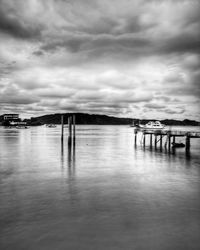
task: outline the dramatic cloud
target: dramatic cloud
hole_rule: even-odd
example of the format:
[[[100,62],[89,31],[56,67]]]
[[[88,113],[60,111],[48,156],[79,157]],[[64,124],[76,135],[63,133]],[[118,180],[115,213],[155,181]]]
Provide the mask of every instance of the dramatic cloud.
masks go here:
[[[46,1],[38,0],[0,0],[0,107],[1,113],[12,112],[19,112],[23,116],[35,116],[54,112],[87,112],[130,117],[153,118],[200,119],[199,111],[200,97],[200,89],[199,85],[200,75],[200,2],[196,0],[122,0],[50,0]]]

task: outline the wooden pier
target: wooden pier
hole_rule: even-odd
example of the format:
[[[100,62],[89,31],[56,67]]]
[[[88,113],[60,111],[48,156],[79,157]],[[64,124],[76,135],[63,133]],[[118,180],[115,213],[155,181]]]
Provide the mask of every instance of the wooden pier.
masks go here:
[[[150,140],[149,144],[151,149],[153,145],[153,135],[154,137],[154,146],[156,150],[158,148],[158,144],[159,142],[159,147],[161,151],[164,145],[164,147],[169,150],[167,151],[170,152],[172,148],[173,143],[171,142],[176,143],[176,139],[177,137],[181,137],[185,138],[185,150],[187,154],[190,150],[191,142],[191,138],[200,138],[200,132],[177,131],[173,130],[166,130],[150,129],[136,128],[134,129],[135,139],[135,145],[137,145],[137,136],[138,132],[142,133],[142,139],[141,141],[144,147],[145,147],[146,141],[146,136],[149,135],[149,140]],[[167,138],[165,140],[165,144],[163,145],[163,138]]]

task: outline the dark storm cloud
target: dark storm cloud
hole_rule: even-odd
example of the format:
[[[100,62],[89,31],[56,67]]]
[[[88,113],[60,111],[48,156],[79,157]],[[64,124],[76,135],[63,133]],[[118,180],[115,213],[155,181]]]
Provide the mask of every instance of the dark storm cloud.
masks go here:
[[[185,53],[183,52],[199,53],[200,51],[200,32],[196,33],[194,29],[194,34],[180,34],[171,38],[172,39],[166,39],[165,41],[161,41],[159,46],[159,43],[158,45],[158,52],[173,53]],[[200,25],[199,28],[200,30]]]
[[[120,53],[119,49],[127,49],[131,48],[135,50],[139,49],[143,49],[146,47],[151,46],[151,41],[145,38],[141,37],[135,37],[131,35],[126,35],[116,36],[108,34],[98,35],[99,36],[85,35],[78,35],[74,36],[72,33],[71,38],[65,38],[61,41],[53,41],[53,38],[48,41],[41,46],[40,51],[54,51],[58,49],[63,48],[73,53],[81,51],[85,51],[87,53],[91,54],[90,52],[94,51],[98,51],[100,55],[102,53],[103,53],[109,49],[108,53],[112,53],[112,51],[118,52]]]
[[[70,20],[70,24],[61,29],[61,35],[56,32],[52,32],[48,35],[47,39],[43,39],[43,43],[41,46],[41,51],[54,51],[63,48],[72,53],[86,52],[87,60],[92,60],[98,57],[108,55],[117,59],[116,54],[119,55],[118,60],[126,58],[132,59],[133,56],[142,57],[146,56],[167,54],[171,53],[200,52],[200,30],[199,19],[200,5],[193,1],[195,5],[190,4],[186,1],[187,5],[183,8],[181,4],[176,2],[167,1],[166,6],[173,11],[173,6],[178,9],[178,13],[171,13],[164,17],[168,19],[165,21],[157,10],[161,7],[161,12],[165,14],[165,5],[156,2],[157,6],[153,6],[147,1],[138,1],[136,10],[132,9],[136,6],[133,0],[129,6],[126,2],[121,6],[128,6],[133,10],[132,17],[129,10],[125,11],[128,15],[123,14],[119,15],[111,11],[111,6],[113,2],[107,2],[106,5],[108,10],[102,11],[102,5],[97,0],[95,7],[96,8],[90,22],[85,14],[78,12],[80,6],[77,6],[77,10],[72,12],[73,16],[75,22],[71,30],[72,20]],[[75,1],[75,7],[77,3],[87,11],[93,10],[88,1],[85,8],[80,2]],[[76,22],[80,19],[83,22]],[[165,32],[166,27],[168,29],[166,34]],[[167,27],[164,26],[166,21]],[[116,4],[119,4],[117,0]]]
[[[157,103],[148,103],[144,105],[144,107],[152,109],[162,109],[166,107],[166,105],[162,105]]]
[[[35,103],[39,101],[39,98],[35,96],[28,92],[23,91],[16,86],[17,85],[12,84],[12,85],[7,86],[0,90],[0,103],[5,104],[30,104]]]
[[[0,3],[0,31],[4,33],[8,34],[17,38],[28,39],[33,38],[37,38],[40,36],[42,27],[40,26],[35,26],[34,23],[30,23],[30,22],[26,20],[24,20],[22,16],[16,12],[18,6],[16,1],[16,6],[13,6],[9,5],[10,1],[1,0]]]
[[[185,109],[177,110],[170,109],[166,109],[163,111],[169,114],[183,114],[185,111]]]
[[[0,103],[5,104],[31,104],[37,102],[38,100],[33,98],[29,96],[26,96],[20,95],[18,96],[2,96],[0,99]]]

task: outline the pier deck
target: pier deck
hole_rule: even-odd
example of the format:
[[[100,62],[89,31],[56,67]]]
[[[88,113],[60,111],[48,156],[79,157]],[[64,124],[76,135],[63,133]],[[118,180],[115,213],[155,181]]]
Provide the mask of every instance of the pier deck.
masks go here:
[[[175,143],[176,139],[176,137],[185,137],[185,148],[186,152],[189,152],[191,143],[190,144],[190,139],[193,138],[200,138],[200,132],[198,131],[186,131],[174,130],[156,129],[150,129],[136,128],[134,129],[135,139],[135,146],[137,143],[137,133],[140,132],[143,134],[143,145],[145,146],[146,139],[146,135],[150,135],[150,147],[152,147],[152,136],[154,136],[155,140],[154,139],[155,148],[157,148],[157,143],[160,142],[160,148],[162,148],[162,140],[165,135],[167,138],[166,143],[165,141],[165,146],[166,148],[168,144],[168,149],[169,153],[172,146],[171,139],[172,138],[173,139],[173,143]]]

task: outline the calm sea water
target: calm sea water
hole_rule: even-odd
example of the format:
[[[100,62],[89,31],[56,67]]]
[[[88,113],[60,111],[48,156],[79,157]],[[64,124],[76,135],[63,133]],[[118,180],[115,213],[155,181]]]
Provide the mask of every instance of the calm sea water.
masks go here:
[[[145,149],[140,143],[140,137],[136,148],[134,142],[133,129],[127,126],[77,126],[77,134],[76,145],[71,150],[67,148],[67,135],[62,146],[60,138],[60,126],[55,128],[35,127],[25,130],[7,129],[0,127],[0,249],[43,249],[53,250],[68,249],[101,249],[126,249],[150,250],[159,249],[174,250],[185,249],[200,249],[200,142],[197,138],[191,140],[191,156],[186,158],[184,149],[177,149],[174,155],[161,151],[150,150],[147,141]],[[189,128],[175,128],[173,129],[197,130],[197,127]]]

